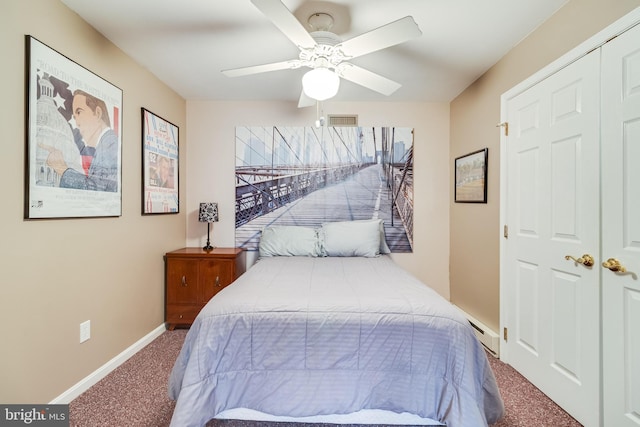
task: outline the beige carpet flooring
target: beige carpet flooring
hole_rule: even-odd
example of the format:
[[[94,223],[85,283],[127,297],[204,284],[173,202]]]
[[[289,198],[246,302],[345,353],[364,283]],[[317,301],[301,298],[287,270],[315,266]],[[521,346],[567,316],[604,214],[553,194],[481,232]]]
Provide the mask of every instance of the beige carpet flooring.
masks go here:
[[[186,330],[175,330],[165,332],[144,348],[76,399],[70,403],[70,426],[82,427],[164,427],[169,426],[175,403],[168,398],[167,385],[169,374],[176,359],[186,335]],[[506,416],[492,427],[568,427],[581,426],[577,422],[511,367],[495,358],[488,356],[506,407]],[[298,423],[282,423],[230,420],[211,420],[206,427],[323,427],[328,425]]]

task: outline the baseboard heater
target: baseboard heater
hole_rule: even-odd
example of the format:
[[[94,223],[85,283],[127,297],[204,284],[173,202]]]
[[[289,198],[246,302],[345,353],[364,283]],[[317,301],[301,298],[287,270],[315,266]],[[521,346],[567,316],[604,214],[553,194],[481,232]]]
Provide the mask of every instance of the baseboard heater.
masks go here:
[[[483,345],[490,353],[496,357],[499,357],[500,353],[500,338],[498,334],[490,329],[485,325],[458,307],[458,308],[467,318],[467,319],[473,328],[475,332],[476,336]]]

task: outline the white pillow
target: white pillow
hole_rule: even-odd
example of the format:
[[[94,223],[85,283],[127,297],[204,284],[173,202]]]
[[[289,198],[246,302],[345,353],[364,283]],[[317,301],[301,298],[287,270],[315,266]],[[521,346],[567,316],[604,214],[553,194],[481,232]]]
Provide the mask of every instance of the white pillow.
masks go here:
[[[318,237],[316,229],[308,227],[296,226],[268,226],[262,232],[259,244],[259,253],[260,257],[282,256],[307,256],[316,257],[320,255],[320,249]]]
[[[389,254],[392,252],[391,251],[388,245],[387,245],[385,232],[384,227],[384,221],[380,219],[380,254]]]
[[[382,220],[371,220],[349,221],[323,223],[321,227],[319,235],[322,247],[322,254],[326,256],[347,257],[361,256],[364,257],[375,257],[380,254],[381,240],[381,228]]]

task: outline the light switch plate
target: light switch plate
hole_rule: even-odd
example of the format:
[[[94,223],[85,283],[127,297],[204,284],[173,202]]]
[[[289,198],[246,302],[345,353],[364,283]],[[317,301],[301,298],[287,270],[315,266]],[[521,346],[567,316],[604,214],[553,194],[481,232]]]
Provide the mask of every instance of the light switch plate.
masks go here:
[[[90,339],[90,331],[91,327],[90,324],[90,320],[81,323],[80,326],[80,343],[82,343]]]

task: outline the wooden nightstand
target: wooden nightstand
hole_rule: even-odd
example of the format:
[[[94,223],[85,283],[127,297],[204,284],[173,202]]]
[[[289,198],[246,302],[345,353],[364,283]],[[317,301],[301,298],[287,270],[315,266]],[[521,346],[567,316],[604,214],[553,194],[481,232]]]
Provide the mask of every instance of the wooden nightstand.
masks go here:
[[[226,286],[230,284],[244,272],[242,254],[243,250],[236,248],[216,248],[206,251],[201,248],[183,248],[165,254],[165,321],[171,331],[178,325],[190,326],[199,312],[214,295]]]

